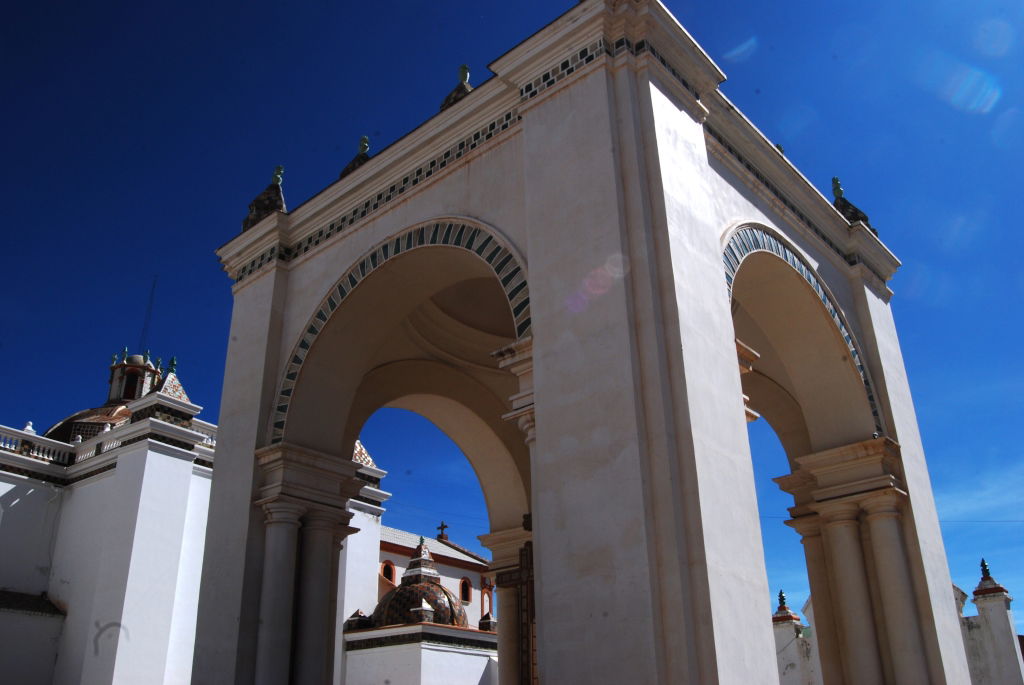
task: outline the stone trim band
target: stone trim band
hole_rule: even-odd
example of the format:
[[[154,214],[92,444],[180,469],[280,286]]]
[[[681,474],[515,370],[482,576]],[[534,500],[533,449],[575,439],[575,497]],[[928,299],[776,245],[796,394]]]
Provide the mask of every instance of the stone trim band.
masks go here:
[[[728,292],[731,297],[734,279],[742,261],[753,252],[768,252],[780,258],[797,271],[814,291],[822,303],[847,347],[855,367],[862,380],[877,431],[882,432],[880,416],[872,384],[862,360],[855,338],[848,328],[840,309],[818,279],[814,270],[787,245],[778,238],[761,228],[754,226],[744,226],[733,233],[723,252],[723,259]]]

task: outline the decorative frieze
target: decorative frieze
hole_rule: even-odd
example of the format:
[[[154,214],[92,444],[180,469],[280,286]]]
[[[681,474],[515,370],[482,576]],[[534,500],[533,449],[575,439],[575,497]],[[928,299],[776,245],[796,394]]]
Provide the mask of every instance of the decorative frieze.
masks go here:
[[[384,208],[397,199],[440,172],[483,144],[516,125],[521,118],[517,109],[513,108],[462,138],[439,154],[421,163],[372,193],[361,198],[325,225],[315,228],[286,245],[273,245],[249,261],[234,274],[234,281],[238,283],[267,265],[278,260],[288,262],[308,252],[339,233]]]

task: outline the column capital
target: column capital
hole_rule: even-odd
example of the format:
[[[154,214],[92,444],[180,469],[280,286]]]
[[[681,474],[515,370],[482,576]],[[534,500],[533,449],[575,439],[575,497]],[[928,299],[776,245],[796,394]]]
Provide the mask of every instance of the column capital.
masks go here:
[[[860,502],[861,506],[865,511],[869,520],[877,518],[888,517],[895,517],[899,516],[901,503],[905,495],[901,492],[892,488],[875,493],[872,493]]]
[[[822,518],[816,514],[812,514],[799,517],[785,521],[785,524],[798,532],[803,539],[819,536],[821,535]]]
[[[306,529],[315,530],[329,530],[333,531],[345,524],[351,519],[351,513],[346,511],[331,510],[316,508],[311,508],[305,514],[303,518],[303,524]]]
[[[266,516],[265,522],[268,524],[279,523],[287,523],[299,526],[300,519],[307,509],[304,506],[287,500],[277,499],[262,502],[262,508]]]
[[[831,527],[839,525],[846,525],[852,523],[857,523],[860,512],[860,507],[857,502],[851,501],[839,501],[835,502],[818,503],[815,508],[823,519],[826,527]]]
[[[350,455],[332,455],[289,443],[281,443],[258,450],[255,455],[259,473],[258,502],[285,498],[306,504],[311,508],[344,509],[350,498],[355,497],[366,483],[356,476],[361,465],[353,461]]]
[[[535,431],[535,418],[534,405],[531,404],[523,408],[504,415],[503,418],[510,421],[515,420],[517,426],[524,435],[524,440],[528,447],[532,447],[536,440]]]
[[[491,572],[497,572],[507,568],[516,568],[519,564],[519,551],[526,542],[532,540],[532,533],[522,528],[513,528],[478,536],[480,543],[492,552],[492,561],[490,565]]]

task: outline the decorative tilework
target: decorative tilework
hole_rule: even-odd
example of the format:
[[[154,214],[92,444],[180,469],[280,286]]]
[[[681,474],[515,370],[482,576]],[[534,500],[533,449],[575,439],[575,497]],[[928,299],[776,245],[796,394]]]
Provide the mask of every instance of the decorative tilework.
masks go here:
[[[726,246],[723,255],[726,283],[731,296],[734,279],[741,263],[749,254],[759,251],[768,252],[782,259],[798,272],[815,292],[839,331],[848,349],[855,366],[863,382],[877,431],[882,432],[880,417],[872,384],[868,376],[855,340],[834,300],[821,284],[812,268],[805,263],[797,254],[778,238],[764,230],[753,226],[746,226],[735,232]]]
[[[412,610],[417,609],[425,602],[433,609],[433,623],[463,627],[468,627],[468,619],[464,608],[459,600],[446,588],[433,580],[414,583],[403,583],[386,594],[379,602],[371,618],[374,627],[417,623],[418,620]]]
[[[700,96],[697,90],[645,39],[634,43],[629,39],[624,37],[612,40],[602,37],[583,48],[571,53],[520,88],[520,100],[525,101],[531,99],[602,55],[616,56],[625,53],[630,53],[637,57],[647,52],[653,57],[699,101]]]
[[[516,125],[521,119],[517,109],[513,108],[457,142],[438,155],[415,168],[352,205],[343,213],[324,225],[313,229],[287,246],[272,246],[240,268],[234,277],[236,284],[275,260],[288,261],[302,255],[368,216],[373,214],[488,141]]]
[[[179,400],[190,403],[190,401],[179,379],[176,374],[172,372],[167,375],[162,382],[158,392]]]
[[[457,247],[473,253],[486,262],[499,280],[505,292],[514,320],[517,339],[521,339],[530,335],[531,325],[529,290],[524,269],[506,245],[495,235],[481,227],[453,220],[440,220],[426,223],[406,230],[380,243],[367,253],[332,286],[307,324],[288,361],[275,408],[271,436],[272,444],[282,441],[290,401],[302,365],[316,338],[333,313],[365,277],[395,256],[414,249],[433,246]]]

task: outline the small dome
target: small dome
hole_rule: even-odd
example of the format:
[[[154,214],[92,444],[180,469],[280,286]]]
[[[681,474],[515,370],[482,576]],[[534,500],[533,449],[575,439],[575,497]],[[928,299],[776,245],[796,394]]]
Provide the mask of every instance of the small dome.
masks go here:
[[[143,355],[134,354],[127,357],[126,363],[130,365],[141,366],[145,365],[145,359]]]
[[[374,627],[418,623],[422,620],[417,614],[425,603],[433,612],[432,623],[468,627],[468,620],[465,610],[457,597],[439,583],[439,577],[430,554],[422,538],[404,574],[400,585],[389,592],[381,599],[372,615],[371,620]]]
[[[101,407],[87,409],[76,413],[62,420],[46,431],[45,437],[69,443],[76,435],[80,435],[86,440],[102,432],[103,424],[108,424],[112,427],[116,427],[128,422],[131,416],[131,411],[121,404],[114,404]]]

